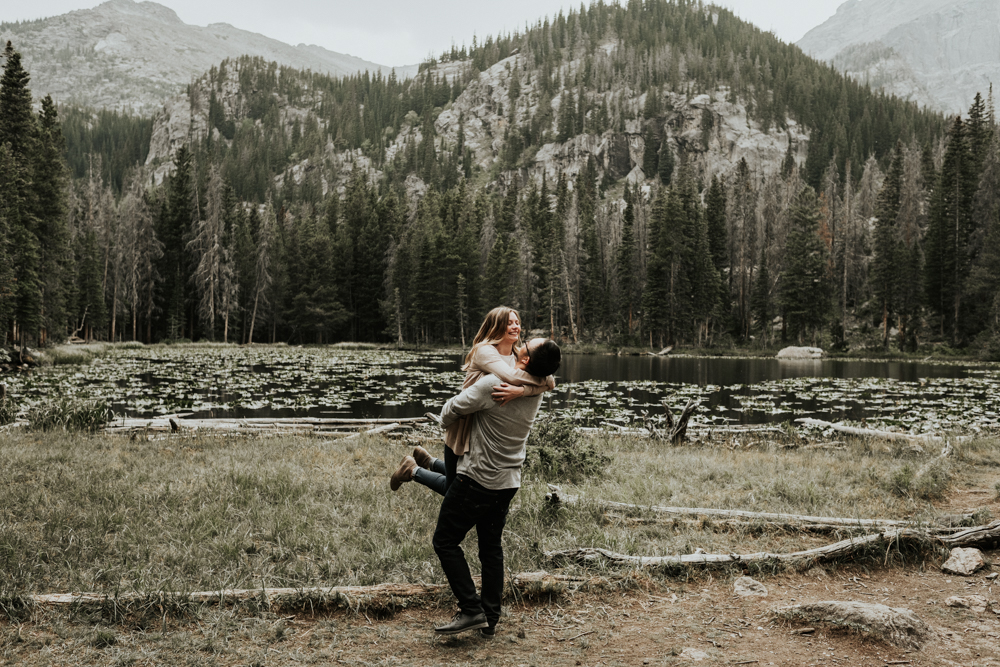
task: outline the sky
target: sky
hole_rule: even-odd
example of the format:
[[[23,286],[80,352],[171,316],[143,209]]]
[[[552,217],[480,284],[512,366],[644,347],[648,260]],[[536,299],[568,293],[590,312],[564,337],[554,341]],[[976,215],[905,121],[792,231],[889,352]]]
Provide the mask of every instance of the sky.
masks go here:
[[[479,38],[524,29],[525,24],[581,5],[579,1],[561,0],[351,0],[157,0],[159,4],[172,8],[184,23],[201,26],[222,22],[292,44],[315,44],[332,51],[349,54],[382,65],[397,66],[414,64],[450,49],[451,45],[471,44],[473,34]],[[718,0],[715,4],[730,8],[739,16],[787,42],[796,42],[810,29],[824,22],[844,0]],[[0,0],[0,22],[42,18],[97,6],[98,0]]]

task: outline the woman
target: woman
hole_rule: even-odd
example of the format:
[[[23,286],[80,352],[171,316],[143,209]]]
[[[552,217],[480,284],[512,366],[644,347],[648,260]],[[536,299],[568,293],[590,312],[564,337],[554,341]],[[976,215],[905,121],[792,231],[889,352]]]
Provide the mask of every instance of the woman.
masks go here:
[[[509,307],[499,306],[488,313],[474,339],[472,347],[462,367],[466,374],[462,389],[469,387],[486,374],[493,374],[503,382],[494,393],[494,397],[501,405],[520,396],[532,396],[555,387],[555,380],[550,376],[542,380],[513,367],[522,348],[520,343],[521,325],[518,313]],[[448,426],[445,432],[444,460],[435,459],[422,447],[415,447],[412,456],[406,456],[390,480],[390,487],[395,492],[403,482],[414,480],[443,495],[455,478],[458,458],[468,450],[471,427],[471,417],[465,417]],[[436,419],[436,414],[427,414]]]

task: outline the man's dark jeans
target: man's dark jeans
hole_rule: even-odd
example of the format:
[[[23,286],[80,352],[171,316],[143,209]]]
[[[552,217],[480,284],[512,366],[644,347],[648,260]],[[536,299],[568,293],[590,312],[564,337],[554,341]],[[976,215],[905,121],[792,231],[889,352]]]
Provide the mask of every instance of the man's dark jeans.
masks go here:
[[[500,618],[504,571],[503,554],[501,540],[511,501],[516,493],[517,487],[496,491],[487,489],[465,475],[458,475],[448,490],[442,503],[432,543],[461,610],[468,614],[484,613],[491,627],[495,626]],[[482,578],[482,596],[477,594],[461,545],[463,539],[474,525],[477,530]]]

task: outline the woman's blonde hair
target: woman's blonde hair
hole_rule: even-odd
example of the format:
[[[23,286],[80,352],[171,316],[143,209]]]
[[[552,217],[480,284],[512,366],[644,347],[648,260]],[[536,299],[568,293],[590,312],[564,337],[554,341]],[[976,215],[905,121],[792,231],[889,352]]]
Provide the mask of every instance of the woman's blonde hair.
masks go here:
[[[463,372],[468,369],[475,351],[481,346],[487,344],[494,345],[502,341],[506,333],[511,313],[515,315],[519,322],[521,319],[518,312],[510,307],[499,306],[489,311],[473,340],[472,347],[466,357],[462,368]],[[519,340],[514,345],[514,355],[518,354],[521,346]]]

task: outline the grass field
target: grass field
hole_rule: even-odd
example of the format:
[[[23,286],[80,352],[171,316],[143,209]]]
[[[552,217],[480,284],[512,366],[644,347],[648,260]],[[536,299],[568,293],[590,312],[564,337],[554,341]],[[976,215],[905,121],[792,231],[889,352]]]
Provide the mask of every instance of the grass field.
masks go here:
[[[0,568],[4,573],[1,596],[56,592],[182,591],[233,588],[362,585],[389,582],[444,582],[430,543],[440,498],[413,482],[392,493],[387,478],[409,446],[397,441],[372,437],[347,443],[305,438],[176,437],[154,441],[61,432],[14,432],[0,439]],[[960,445],[951,459],[927,466],[928,454],[912,454],[904,448],[857,440],[841,451],[785,449],[778,442],[759,442],[753,447],[671,447],[650,440],[602,437],[592,443],[612,461],[600,473],[563,488],[585,499],[581,504],[553,511],[544,500],[546,486],[537,469],[528,469],[509,520],[505,544],[508,568],[513,572],[543,569],[542,551],[590,545],[636,555],[661,555],[694,552],[793,551],[831,540],[829,536],[806,537],[795,531],[713,530],[684,523],[643,522],[643,516],[608,517],[596,502],[599,498],[635,504],[722,508],[857,518],[933,518],[933,502],[967,471],[1000,465],[1000,442],[987,438]]]
[[[173,436],[156,440],[91,434],[13,430],[0,439],[0,611],[0,663],[34,665],[125,665],[462,664],[491,665],[654,664],[676,664],[679,650],[707,632],[713,647],[728,636],[716,633],[718,604],[738,569],[608,571],[596,565],[586,572],[617,577],[623,590],[540,602],[511,601],[504,637],[492,645],[472,636],[439,642],[428,629],[448,616],[449,599],[382,618],[361,610],[298,614],[251,606],[167,608],[153,603],[140,615],[37,609],[28,615],[16,604],[21,595],[58,592],[149,593],[271,587],[321,587],[392,582],[446,583],[430,544],[439,498],[413,482],[392,493],[387,478],[411,445],[378,436],[345,442],[293,437]],[[988,437],[959,445],[949,459],[928,465],[935,453],[916,454],[904,446],[865,440],[849,441],[842,450],[801,449],[793,436],[681,448],[643,439],[602,436],[589,442],[611,461],[597,473],[573,483],[544,475],[537,465],[527,470],[504,536],[509,571],[553,570],[543,551],[576,547],[601,547],[636,555],[800,550],[836,540],[838,535],[814,535],[750,525],[735,529],[705,521],[659,521],[645,509],[618,515],[606,513],[597,501],[736,509],[859,518],[935,518],[944,499],[969,482],[991,490],[1000,469],[1000,440]],[[827,579],[788,578],[774,567],[753,574],[794,600],[810,587],[827,596],[833,578],[888,577],[899,564],[894,591],[943,555],[930,546],[924,551],[880,552],[828,567]],[[731,642],[751,642],[739,659],[784,655],[776,664],[801,664],[799,651],[764,621],[756,621]],[[556,510],[545,502],[547,480],[584,500]],[[761,609],[746,603],[726,602],[721,611],[732,625]],[[879,645],[850,644],[851,655],[876,655]],[[904,604],[927,586],[904,588]],[[722,649],[709,648],[721,663],[732,660]],[[473,571],[478,570],[473,539],[469,553]],[[582,573],[582,566],[570,565],[562,572]]]

